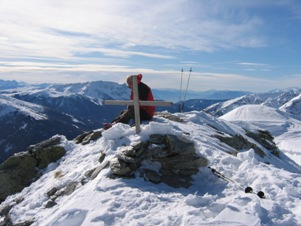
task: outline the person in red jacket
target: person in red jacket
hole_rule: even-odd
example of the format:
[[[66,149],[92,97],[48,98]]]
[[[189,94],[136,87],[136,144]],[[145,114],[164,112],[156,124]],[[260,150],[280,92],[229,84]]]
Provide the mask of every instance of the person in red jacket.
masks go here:
[[[127,124],[131,121],[130,120],[135,118],[134,107],[135,106],[128,106],[127,109],[121,112],[118,117],[113,120],[111,124],[105,124],[103,129],[109,129],[112,125],[112,124],[121,123]],[[145,83],[141,82],[142,78],[142,74],[138,74],[140,75],[137,75],[138,85],[138,90],[139,100],[150,101],[154,101],[154,98],[150,87],[145,84]],[[155,106],[140,106],[140,121],[145,120],[151,120],[153,117],[155,113]],[[136,75],[131,75],[127,77],[126,81],[128,86],[131,90],[131,92],[130,99],[133,100],[134,99],[133,92],[133,77]]]

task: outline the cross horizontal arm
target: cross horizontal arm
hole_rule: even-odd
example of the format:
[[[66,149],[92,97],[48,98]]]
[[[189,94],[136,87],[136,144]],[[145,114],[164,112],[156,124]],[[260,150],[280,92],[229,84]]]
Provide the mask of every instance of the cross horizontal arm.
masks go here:
[[[139,106],[172,106],[173,103],[172,102],[158,101],[139,101]],[[134,105],[134,101],[126,100],[104,100],[104,104],[113,105]]]

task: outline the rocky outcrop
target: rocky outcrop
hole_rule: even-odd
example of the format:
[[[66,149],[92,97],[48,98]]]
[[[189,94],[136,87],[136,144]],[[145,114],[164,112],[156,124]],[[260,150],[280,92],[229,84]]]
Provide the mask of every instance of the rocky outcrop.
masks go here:
[[[123,178],[139,176],[155,184],[164,183],[172,187],[177,188],[181,187],[188,188],[192,183],[192,176],[196,174],[200,168],[208,166],[208,160],[196,153],[194,142],[183,136],[177,136],[169,134],[165,135],[154,134],[150,136],[149,140],[145,142],[141,142],[128,146],[121,147],[114,157],[109,159],[101,150],[99,160],[100,165],[97,168],[87,171],[79,181],[72,181],[62,188],[54,187],[47,191],[48,202],[45,203],[45,208],[51,208],[57,204],[57,198],[63,196],[67,196],[73,193],[78,187],[83,186],[91,179],[94,179],[102,169],[109,167],[111,171],[108,175],[112,178],[124,177]],[[22,190],[26,186],[39,177],[39,170],[47,166],[50,162],[55,161],[62,157],[66,151],[60,145],[62,138],[58,136],[51,139],[30,147],[27,151],[11,157],[7,161],[0,165],[1,195],[2,200],[9,195]],[[0,225],[13,225],[9,213],[10,209],[15,205],[23,201],[23,197],[19,197],[21,200],[14,200],[11,204],[0,209]],[[73,141],[83,145],[101,137],[101,131],[92,131],[78,137]],[[34,219],[22,223],[19,225],[30,225],[35,221]],[[59,170],[55,175],[60,178],[61,174]],[[4,184],[8,186],[1,186]]]
[[[0,203],[8,196],[21,191],[25,187],[30,185],[39,175],[39,169],[45,168],[49,163],[54,162],[60,159],[65,153],[65,149],[60,145],[61,141],[61,136],[56,136],[50,139],[29,147],[26,152],[21,152],[12,156],[0,165]]]
[[[129,146],[125,147],[117,153],[115,157],[110,160],[108,164],[112,172],[112,177],[133,177],[136,173],[145,179],[156,184],[161,183],[161,182],[175,188],[182,187],[188,188],[191,184],[192,176],[198,172],[200,167],[205,167],[208,165],[208,161],[203,157],[196,154],[194,143],[184,136],[166,135],[157,135],[155,134],[150,136],[149,142],[141,142],[133,146]],[[96,168],[97,173],[101,172]],[[93,174],[95,178],[95,172]]]
[[[0,165],[0,178],[1,182],[0,187],[0,200],[1,202],[8,196],[20,191],[31,183],[32,179],[37,176],[37,171],[35,168],[37,164],[37,160],[28,153],[23,152],[14,155],[8,159]]]
[[[94,141],[102,137],[102,132],[101,130],[98,130],[94,131],[90,131],[82,134],[76,137],[74,140],[75,143],[78,144],[86,145],[87,144],[91,141]]]
[[[279,154],[280,152],[277,146],[274,141],[274,137],[269,133],[269,131],[258,130],[257,133],[253,133],[249,131],[246,132],[246,135],[252,138],[268,150],[274,155],[277,157],[279,157]]]
[[[237,150],[243,150],[254,149],[255,153],[262,157],[266,155],[264,151],[256,144],[254,143],[257,142],[265,148],[270,151],[270,153],[278,157],[279,157],[279,150],[273,140],[274,139],[268,131],[265,131],[259,130],[255,133],[250,131],[246,131],[246,135],[256,141],[253,143],[249,141],[245,138],[240,135],[229,136],[215,135],[215,137],[219,139],[221,142],[225,143],[233,148]]]

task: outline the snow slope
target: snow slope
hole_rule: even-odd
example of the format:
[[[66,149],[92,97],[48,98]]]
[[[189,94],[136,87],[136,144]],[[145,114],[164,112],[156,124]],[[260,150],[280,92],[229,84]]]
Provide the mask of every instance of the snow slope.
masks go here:
[[[300,117],[301,113],[301,94],[296,97],[292,99],[291,99],[286,103],[282,106],[281,105],[280,110],[291,114],[297,116],[298,116]]]
[[[44,108],[42,106],[35,104],[19,100],[16,99],[8,96],[2,95],[0,95],[0,107],[1,105],[0,113],[0,117],[6,114],[13,112],[19,111],[36,119],[37,120],[43,120],[47,119],[47,117],[44,113],[43,115]]]
[[[41,178],[18,194],[8,197],[2,205],[11,203],[23,196],[23,201],[13,207],[10,213],[15,224],[29,220],[35,220],[34,226],[61,226],[70,225],[74,226],[125,225],[227,225],[233,226],[242,225],[301,225],[301,168],[283,154],[280,159],[272,155],[268,155],[263,159],[254,154],[254,150],[243,150],[235,156],[227,153],[235,150],[213,137],[216,134],[239,134],[244,135],[244,131],[241,127],[222,119],[215,118],[205,113],[195,112],[175,114],[182,118],[185,122],[176,122],[157,117],[152,122],[142,125],[142,132],[137,135],[135,129],[123,124],[117,124],[103,133],[103,137],[84,146],[65,139],[63,144],[68,153],[61,160],[48,166]],[[267,199],[261,199],[253,194],[246,194],[234,183],[228,183],[214,176],[208,168],[200,169],[199,173],[195,175],[193,185],[188,189],[175,189],[163,184],[156,185],[141,178],[138,172],[134,179],[109,179],[110,171],[106,168],[94,179],[85,184],[78,183],[76,190],[70,196],[63,196],[55,200],[58,204],[51,208],[44,208],[49,199],[46,194],[53,186],[60,188],[73,181],[81,181],[84,177],[85,172],[99,166],[98,159],[101,151],[105,152],[107,160],[114,156],[124,146],[148,139],[149,135],[154,133],[183,135],[195,142],[197,153],[206,157],[210,161],[210,166],[239,183],[242,187],[251,186],[256,191],[262,190],[266,193]]]
[[[274,140],[280,150],[281,150],[300,165],[301,165],[301,152],[300,148],[301,128],[301,121],[294,117],[296,115],[292,115],[284,111],[285,110],[291,112],[292,108],[287,106],[295,106],[295,113],[298,108],[298,104],[291,104],[299,102],[300,95],[298,99],[295,98],[291,101],[282,107],[282,111],[277,109],[261,105],[246,105],[239,107],[220,117],[222,119],[233,122],[242,127],[248,128],[251,124],[255,126],[264,130],[268,130],[274,137]],[[299,113],[300,116],[300,110]]]

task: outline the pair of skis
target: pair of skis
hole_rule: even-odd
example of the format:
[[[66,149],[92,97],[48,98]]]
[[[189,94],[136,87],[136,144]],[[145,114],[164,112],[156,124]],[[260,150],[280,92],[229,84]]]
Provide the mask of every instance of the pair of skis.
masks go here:
[[[252,188],[253,187],[249,187],[249,186],[245,188],[239,184],[235,181],[230,178],[227,177],[214,169],[210,167],[208,167],[214,175],[226,181],[227,182],[233,183],[235,184],[247,193],[255,194],[262,199],[265,199],[266,197],[263,191],[260,191],[256,193]]]

